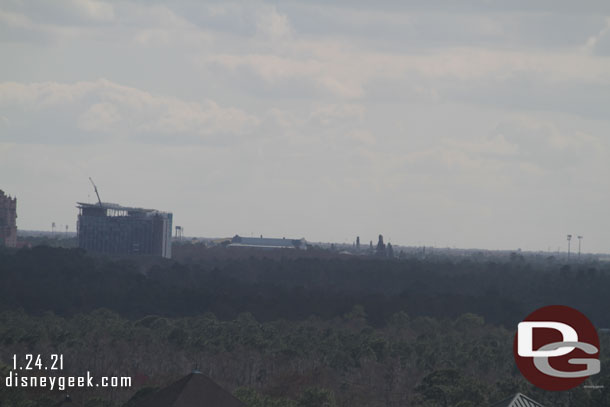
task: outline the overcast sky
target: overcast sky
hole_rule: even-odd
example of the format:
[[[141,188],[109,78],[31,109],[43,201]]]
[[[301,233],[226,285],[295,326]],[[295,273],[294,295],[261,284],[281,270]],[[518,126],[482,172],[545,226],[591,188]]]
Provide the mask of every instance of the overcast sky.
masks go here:
[[[0,189],[18,197],[18,228],[48,230],[53,222],[75,231],[77,213],[75,202],[96,200],[88,176],[96,181],[103,201],[170,211],[188,236],[260,235],[340,242],[375,240],[379,232],[394,244],[487,249],[566,250],[565,234],[583,235],[583,251],[610,252],[610,1],[418,1],[400,2],[381,1],[175,2],[65,0],[41,1],[3,0],[0,4]]]

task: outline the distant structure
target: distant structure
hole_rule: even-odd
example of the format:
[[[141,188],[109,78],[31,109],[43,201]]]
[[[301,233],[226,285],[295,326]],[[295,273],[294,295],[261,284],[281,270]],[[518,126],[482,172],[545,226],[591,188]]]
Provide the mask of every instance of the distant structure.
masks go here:
[[[357,236],[356,241],[356,250],[360,250],[360,238],[361,237]]]
[[[570,245],[572,237],[571,233],[570,235],[569,233],[567,236],[568,248],[567,255],[568,263],[570,260]]]
[[[388,243],[387,246],[387,257],[390,258],[394,258],[394,251],[392,246],[391,243]]]
[[[16,198],[12,198],[9,196],[5,195],[4,191],[0,190],[0,246],[12,247],[16,247],[17,243],[17,231],[16,220],[17,216],[16,211]]]
[[[383,236],[380,234],[378,238],[378,243],[376,247],[376,255],[380,257],[386,257],[386,246],[383,241]]]
[[[98,200],[97,204],[82,203],[76,202],[79,209],[77,225],[77,232],[79,247],[93,252],[118,255],[133,254],[143,254],[171,258],[172,213],[149,209],[126,207],[111,203],[103,203],[93,180],[89,178],[94,188]]]
[[[159,256],[171,259],[172,213],[149,209],[126,207],[111,203],[105,203],[91,204],[78,202],[77,206],[79,210],[77,229],[79,247],[92,252],[121,255],[130,254],[143,254]]]
[[[181,241],[183,237],[183,230],[182,226],[175,226],[175,237],[176,239]]]
[[[296,249],[303,250],[307,248],[307,244],[305,239],[268,238],[258,237],[243,237],[236,235],[231,239],[231,243],[227,247],[257,248],[264,249]]]

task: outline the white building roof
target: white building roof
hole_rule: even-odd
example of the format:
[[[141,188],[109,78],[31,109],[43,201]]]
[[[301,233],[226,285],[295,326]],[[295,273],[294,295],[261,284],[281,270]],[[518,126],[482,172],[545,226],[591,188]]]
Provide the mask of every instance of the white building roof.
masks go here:
[[[489,407],[545,407],[539,403],[520,393],[517,394],[499,402],[494,404]]]

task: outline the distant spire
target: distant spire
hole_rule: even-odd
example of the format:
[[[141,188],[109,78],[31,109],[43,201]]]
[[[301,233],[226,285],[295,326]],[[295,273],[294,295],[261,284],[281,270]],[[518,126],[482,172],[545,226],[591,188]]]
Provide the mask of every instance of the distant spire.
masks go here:
[[[383,241],[383,236],[380,234],[378,238],[378,243],[376,248],[376,252],[377,256],[382,257],[386,257],[387,253],[386,252],[386,246]]]

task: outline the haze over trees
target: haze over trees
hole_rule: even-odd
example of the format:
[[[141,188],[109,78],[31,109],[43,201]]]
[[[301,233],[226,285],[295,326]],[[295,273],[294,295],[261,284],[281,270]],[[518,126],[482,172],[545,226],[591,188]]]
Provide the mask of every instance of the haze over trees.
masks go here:
[[[395,259],[368,257],[313,256],[275,253],[242,258],[229,256],[227,249],[211,251],[196,260],[114,259],[87,256],[82,250],[44,247],[0,252],[0,358],[4,375],[12,353],[64,353],[67,361],[67,374],[81,374],[89,370],[99,375],[113,372],[134,377],[134,388],[107,392],[76,391],[74,396],[88,406],[120,406],[138,391],[163,386],[197,367],[253,406],[462,406],[487,405],[520,390],[549,405],[568,406],[569,396],[583,407],[605,405],[610,399],[610,376],[604,371],[590,380],[607,388],[593,391],[580,388],[563,395],[538,391],[523,379],[512,361],[512,342],[516,323],[541,305],[560,303],[581,309],[597,327],[610,326],[610,298],[604,294],[610,283],[610,267],[602,263],[561,264],[545,259],[515,255],[493,261],[470,258]],[[46,392],[29,393],[13,389],[2,389],[0,402],[13,406],[51,406],[60,396]],[[602,367],[608,360],[609,337],[602,335]]]

